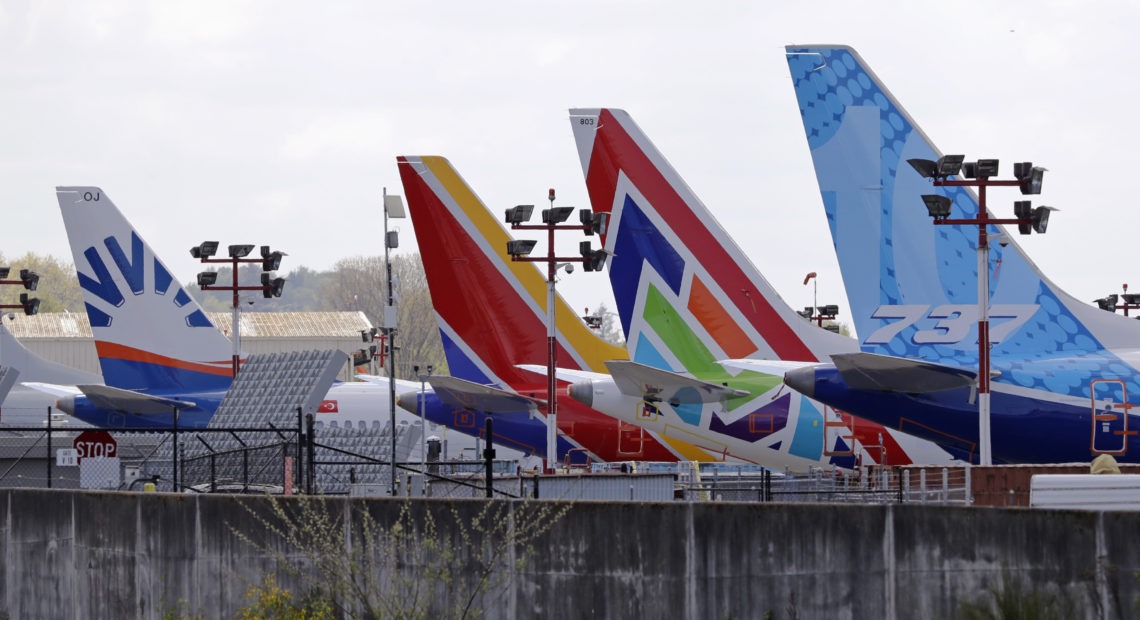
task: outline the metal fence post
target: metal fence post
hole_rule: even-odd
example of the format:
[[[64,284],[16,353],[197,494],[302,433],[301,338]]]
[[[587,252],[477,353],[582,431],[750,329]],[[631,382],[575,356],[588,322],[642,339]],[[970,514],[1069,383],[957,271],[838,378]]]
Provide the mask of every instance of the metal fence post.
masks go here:
[[[307,436],[306,442],[308,453],[306,461],[308,468],[307,485],[306,492],[312,495],[315,484],[316,471],[315,464],[315,422],[313,413],[306,414]]]
[[[303,459],[305,450],[304,445],[305,438],[304,435],[304,420],[302,407],[297,407],[297,426],[296,430],[297,434],[296,465],[297,489],[307,489],[304,475],[306,470],[304,466]]]
[[[178,445],[178,437],[179,407],[175,405],[173,409],[172,444],[173,448],[172,453],[172,492],[179,492],[179,487],[178,483],[179,477],[178,466],[179,462]]]
[[[493,420],[491,416],[487,414],[485,423],[486,447],[484,451],[486,482],[486,498],[493,498],[493,462],[495,455],[495,451],[493,448]]]
[[[48,405],[47,410],[47,455],[47,488],[52,488],[52,480],[53,474],[52,465],[52,419],[51,415],[52,411],[52,407]]]

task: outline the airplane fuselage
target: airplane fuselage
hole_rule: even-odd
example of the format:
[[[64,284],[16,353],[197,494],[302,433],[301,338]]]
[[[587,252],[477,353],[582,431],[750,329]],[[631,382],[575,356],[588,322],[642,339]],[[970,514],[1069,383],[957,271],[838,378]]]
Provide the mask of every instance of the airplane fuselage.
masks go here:
[[[564,389],[560,394],[557,412],[559,433],[557,449],[559,462],[572,465],[583,465],[593,460],[612,462],[633,460],[671,462],[681,460],[679,455],[640,427],[602,413],[573,400]],[[543,456],[546,452],[546,418],[521,409],[517,413],[492,414],[494,441],[497,445],[509,447],[531,455]],[[425,397],[425,415],[432,422],[482,437],[487,414],[467,408],[454,407],[442,402],[434,392],[426,392]],[[419,393],[406,393],[399,403],[408,410],[418,407]],[[518,392],[545,399],[546,388],[540,389],[523,389]],[[723,460],[713,455],[702,460]]]
[[[1086,462],[1105,452],[1124,462],[1140,462],[1140,448],[1133,436],[1140,424],[1126,396],[1125,379],[1120,376],[1099,376],[1087,384],[1089,396],[1081,398],[1041,389],[1031,389],[997,381],[991,383],[990,423],[993,461],[997,463],[1045,463]],[[974,388],[968,387],[925,393],[907,393],[850,388],[834,366],[822,365],[792,371],[786,376],[788,385],[838,409],[935,442],[958,457],[976,462],[979,439],[979,414]],[[1055,385],[1064,380],[1059,374],[1042,374],[1038,377],[1040,385]]]
[[[391,422],[389,402],[391,397],[387,383],[354,383],[336,383],[326,395],[313,417],[318,429],[329,427],[381,430]],[[99,427],[166,430],[173,429],[174,413],[141,415],[98,407],[85,397],[59,399],[58,408],[82,421]],[[194,402],[196,406],[178,411],[178,428],[183,429],[206,428],[225,395],[224,390],[192,393],[170,393],[148,392],[153,395]],[[474,438],[454,433],[448,436],[451,454],[461,454],[466,449],[475,446]],[[397,424],[419,424],[419,416],[397,407],[395,414]],[[427,434],[442,434],[444,430],[436,426],[444,416],[428,414]],[[397,395],[411,390],[419,385],[408,382],[397,382]],[[519,455],[512,450],[503,450],[497,458],[513,458]]]
[[[613,379],[598,378],[572,385],[570,393],[573,397],[610,416],[666,437],[676,437],[725,458],[759,464],[768,468],[806,471],[815,468],[852,468],[855,464],[855,454],[851,445],[836,432],[827,433],[822,409],[812,405],[798,394],[788,389],[759,389],[754,396],[730,399],[726,402],[681,402],[677,399],[647,400],[641,397],[623,394]],[[743,383],[732,383],[729,387],[742,388]]]

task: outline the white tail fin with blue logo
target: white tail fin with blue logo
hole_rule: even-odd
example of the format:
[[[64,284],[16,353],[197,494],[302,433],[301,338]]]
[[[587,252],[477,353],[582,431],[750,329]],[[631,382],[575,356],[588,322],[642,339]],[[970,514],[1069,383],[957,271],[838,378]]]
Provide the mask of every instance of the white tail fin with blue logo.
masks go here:
[[[134,390],[179,390],[194,391],[225,390],[231,382],[232,344],[214,325],[200,307],[104,192],[99,187],[57,187],[57,197],[70,243],[105,382],[108,386]]]

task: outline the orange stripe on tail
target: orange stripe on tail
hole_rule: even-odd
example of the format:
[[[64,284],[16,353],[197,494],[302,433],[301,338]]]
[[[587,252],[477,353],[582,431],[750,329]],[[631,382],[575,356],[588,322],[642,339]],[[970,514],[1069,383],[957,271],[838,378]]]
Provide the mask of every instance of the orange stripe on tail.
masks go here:
[[[204,363],[187,361],[163,356],[119,344],[102,341],[95,341],[97,353],[100,358],[119,359],[134,362],[145,363],[220,376],[232,376],[232,360],[224,360]],[[219,366],[214,366],[210,364],[219,364]]]
[[[687,308],[730,358],[745,358],[758,348],[725,310],[699,278],[694,275]]]

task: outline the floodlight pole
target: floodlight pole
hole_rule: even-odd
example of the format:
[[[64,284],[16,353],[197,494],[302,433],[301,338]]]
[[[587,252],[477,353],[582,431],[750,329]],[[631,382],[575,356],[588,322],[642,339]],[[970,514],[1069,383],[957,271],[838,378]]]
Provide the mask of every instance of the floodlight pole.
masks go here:
[[[814,272],[812,272],[813,294],[813,308],[817,314],[817,326],[822,328],[822,314],[818,310],[818,280]]]
[[[396,455],[396,416],[395,412],[396,404],[395,373],[395,329],[386,329],[388,355],[386,359],[382,358],[387,364],[389,388],[390,428],[391,435],[390,440],[390,493],[393,497],[397,494]],[[383,187],[383,194],[384,256],[386,279],[386,302],[383,320],[386,328],[388,308],[393,305],[392,275],[388,237],[388,216],[386,187]]]
[[[822,327],[823,315],[819,312],[818,299],[818,286],[817,273],[813,271],[806,274],[803,284],[807,285],[809,281],[813,283],[813,305],[811,306],[812,316],[807,317],[809,321],[814,320],[816,321],[818,327]]]
[[[392,274],[390,251],[395,245],[393,237],[389,230],[388,223],[389,218],[404,218],[403,206],[398,195],[389,196],[384,186],[382,194],[382,201],[384,236],[384,258],[386,277],[386,302],[382,319],[382,323],[386,338],[382,343],[387,343],[388,353],[386,359],[389,390],[390,427],[391,431],[390,446],[390,463],[391,467],[390,490],[391,495],[395,496],[397,492],[396,457],[396,394],[395,375],[396,353],[396,331]],[[390,206],[396,209],[396,213],[390,213]]]
[[[547,262],[547,338],[548,342],[547,361],[547,426],[546,471],[553,472],[557,464],[557,339],[555,307],[556,299],[556,291],[555,287],[557,271],[567,263],[586,263],[589,259],[583,256],[567,257],[556,257],[554,244],[556,230],[575,230],[590,231],[592,226],[585,224],[567,224],[547,223],[530,225],[512,222],[510,227],[514,230],[546,230],[548,238],[548,251],[546,257],[538,257],[511,255],[511,260],[519,262]],[[550,189],[548,197],[553,211],[555,198],[555,189]]]
[[[977,383],[979,418],[979,464],[985,466],[992,465],[992,453],[990,419],[990,385],[989,300],[988,237],[987,226],[1002,224],[1022,224],[1022,220],[1015,218],[991,218],[986,207],[986,188],[992,186],[1019,187],[1023,183],[1019,180],[995,180],[988,177],[974,179],[934,179],[933,185],[937,187],[976,187],[978,191],[978,212],[975,218],[943,219],[933,221],[937,225],[976,225],[978,229],[977,262],[978,278],[978,325],[979,369]]]
[[[425,402],[425,380],[421,378],[420,412],[421,422],[421,473],[426,473],[426,433],[427,429],[426,425]]]
[[[236,256],[216,258],[203,256],[198,259],[201,263],[229,263],[231,267],[232,284],[228,286],[222,285],[198,285],[201,291],[232,291],[232,343],[233,347],[232,360],[232,375],[235,379],[240,369],[240,321],[239,316],[240,304],[239,291],[262,291],[263,293],[267,290],[265,285],[247,286],[239,286],[238,267],[240,263],[263,263],[263,258],[244,258]]]
[[[555,254],[554,241],[555,228],[552,224],[548,232],[548,254],[547,259],[548,273],[547,321],[548,357],[548,413],[549,417],[547,428],[547,468],[553,470],[557,461],[557,381],[556,372],[557,366],[556,325],[555,321],[556,317],[555,305],[556,295],[555,289],[558,264]],[[552,209],[554,197],[550,197]]]
[[[426,422],[425,402],[426,392],[425,383],[432,376],[433,370],[433,366],[427,365],[422,373],[418,365],[414,369],[421,384],[421,389],[419,405],[419,412],[421,419],[421,473],[426,474],[426,433],[427,429]]]
[[[237,258],[234,256],[232,267],[232,331],[233,335],[232,342],[233,347],[232,360],[233,376],[236,378],[240,368],[240,331],[239,308],[240,304],[238,288],[238,269]]]

